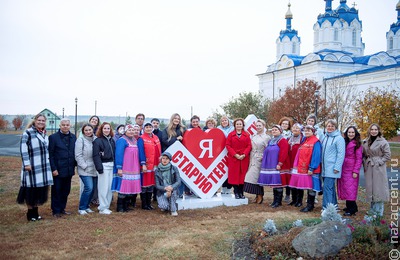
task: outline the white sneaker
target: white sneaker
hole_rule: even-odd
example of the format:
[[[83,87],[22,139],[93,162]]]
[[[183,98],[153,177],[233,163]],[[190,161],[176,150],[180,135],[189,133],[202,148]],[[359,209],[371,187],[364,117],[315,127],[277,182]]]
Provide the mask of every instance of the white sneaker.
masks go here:
[[[85,211],[87,210],[78,210],[78,212],[80,215],[84,215],[89,214]]]
[[[94,211],[89,208],[85,210],[87,213],[93,213]]]
[[[171,211],[171,216],[178,216],[178,212],[177,211],[173,211],[172,213]]]
[[[108,209],[104,209],[104,210],[99,211],[99,214],[104,214],[108,215],[112,213],[112,211]]]

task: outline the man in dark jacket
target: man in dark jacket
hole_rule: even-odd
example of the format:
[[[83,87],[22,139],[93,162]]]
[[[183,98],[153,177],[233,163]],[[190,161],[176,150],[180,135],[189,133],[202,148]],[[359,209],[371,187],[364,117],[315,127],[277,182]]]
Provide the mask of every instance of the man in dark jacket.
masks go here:
[[[67,201],[71,188],[71,180],[74,173],[76,164],[74,152],[75,148],[76,136],[70,132],[70,120],[64,117],[60,122],[60,129],[49,137],[49,157],[54,183],[51,189],[51,206],[54,217],[60,217],[63,215],[68,215],[72,213],[65,211]]]
[[[159,139],[161,143],[162,135],[162,131],[159,127],[160,123],[160,120],[157,118],[153,118],[151,121],[151,123],[153,127],[153,134],[155,134]]]

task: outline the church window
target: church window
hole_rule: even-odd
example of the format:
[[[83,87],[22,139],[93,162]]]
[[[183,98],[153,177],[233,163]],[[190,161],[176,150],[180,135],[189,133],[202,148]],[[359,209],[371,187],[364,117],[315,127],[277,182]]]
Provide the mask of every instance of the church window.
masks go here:
[[[338,41],[338,30],[336,27],[334,30],[334,41]]]
[[[389,40],[389,50],[392,50],[393,48],[393,37],[390,37]]]
[[[357,36],[356,38],[357,34],[356,36],[356,30],[354,29],[352,33],[352,45],[355,46],[356,46],[356,40]]]
[[[293,54],[296,53],[296,43],[292,43],[292,52]]]

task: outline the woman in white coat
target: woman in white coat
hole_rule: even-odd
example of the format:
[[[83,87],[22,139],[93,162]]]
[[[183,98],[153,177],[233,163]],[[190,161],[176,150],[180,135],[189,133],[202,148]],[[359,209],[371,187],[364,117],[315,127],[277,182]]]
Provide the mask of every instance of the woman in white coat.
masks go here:
[[[263,154],[264,150],[268,143],[271,138],[265,133],[265,126],[266,124],[264,120],[258,119],[256,125],[257,134],[252,136],[251,139],[252,148],[250,156],[250,165],[245,177],[244,190],[245,192],[256,195],[254,202],[260,204],[263,202],[264,191],[264,187],[258,184],[258,180],[261,168],[261,163],[263,158]]]

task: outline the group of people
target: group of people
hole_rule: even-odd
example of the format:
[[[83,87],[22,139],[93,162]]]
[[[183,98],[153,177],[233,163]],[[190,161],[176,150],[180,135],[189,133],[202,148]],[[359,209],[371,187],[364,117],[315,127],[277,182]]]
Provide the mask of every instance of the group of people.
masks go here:
[[[171,155],[167,150],[174,142],[183,140],[186,129],[179,114],[173,114],[164,130],[159,129],[160,121],[155,118],[146,124],[144,113],[136,114],[135,124],[119,125],[114,132],[110,123],[105,122],[101,123],[99,117],[93,116],[83,125],[78,138],[70,131],[70,120],[66,118],[61,119],[59,131],[47,137],[46,130],[46,116],[42,114],[36,115],[23,134],[21,140],[21,155],[22,159],[21,184],[17,202],[28,206],[27,217],[28,221],[36,221],[42,219],[37,208],[48,200],[48,188],[51,186],[51,207],[53,216],[57,218],[71,214],[66,209],[72,178],[76,168],[81,181],[81,190],[78,213],[84,215],[95,212],[90,208],[93,201],[98,201],[98,210],[100,214],[111,214],[110,206],[113,199],[113,192],[117,193],[116,211],[125,212],[136,206],[137,194],[140,194],[142,210],[153,210],[152,199],[157,201],[158,207],[174,216],[178,215],[177,199],[183,194],[192,195],[189,187],[182,183],[177,167],[171,164]],[[244,192],[256,195],[254,202],[261,204],[264,199],[264,186],[273,187],[273,199],[271,206],[275,208],[282,205],[284,188],[286,188],[286,202],[291,192],[292,200],[289,204],[298,207],[303,205],[304,190],[307,190],[307,205],[300,211],[305,212],[313,210],[317,192],[323,191],[322,207],[326,207],[328,203],[337,204],[337,193],[340,200],[346,200],[345,215],[354,215],[358,210],[356,205],[360,167],[363,161],[366,180],[366,190],[372,208],[383,215],[383,202],[389,200],[389,193],[385,162],[390,160],[390,149],[378,125],[372,124],[369,128],[367,137],[363,142],[355,126],[349,127],[342,136],[334,120],[327,120],[325,133],[317,127],[315,116],[311,115],[307,119],[305,126],[298,123],[293,124],[289,118],[282,118],[278,124],[271,126],[271,136],[266,132],[266,122],[260,119],[256,122],[256,134],[251,135],[244,129],[245,123],[243,119],[239,118],[232,121],[224,115],[220,120],[220,126],[214,118],[207,119],[203,130],[218,128],[225,134],[228,154],[228,178],[222,186],[221,194],[230,194],[232,186],[235,199],[245,199]],[[189,128],[200,128],[200,118],[193,115]]]
[[[21,184],[17,199],[18,203],[27,205],[27,221],[36,221],[42,219],[37,208],[48,200],[48,189],[51,185],[51,207],[53,216],[59,218],[72,213],[65,210],[71,189],[71,182],[76,168],[81,181],[81,190],[78,213],[84,215],[95,212],[90,208],[91,203],[98,201],[98,210],[100,214],[108,215],[112,213],[110,206],[113,199],[113,192],[117,192],[117,212],[125,212],[135,205],[138,193],[141,198],[143,210],[154,210],[151,201],[154,194],[160,209],[171,212],[172,216],[178,216],[176,201],[181,183],[178,169],[170,163],[172,155],[161,149],[161,141],[166,148],[174,142],[170,139],[182,140],[183,131],[177,135],[177,127],[181,122],[179,115],[172,118],[170,123],[164,131],[159,131],[159,119],[154,119],[149,123],[144,124],[145,117],[142,113],[136,116],[136,124],[128,124],[117,127],[117,134],[114,134],[111,124],[106,122],[100,123],[100,119],[96,116],[92,116],[87,123],[83,125],[78,138],[70,131],[71,124],[68,118],[60,119],[60,129],[55,133],[48,136],[45,129],[47,117],[43,114],[38,114],[28,126],[21,137],[21,155],[22,159]]]
[[[344,210],[344,216],[350,216],[358,213],[357,200],[360,170],[363,164],[367,198],[376,214],[383,216],[383,202],[389,201],[389,190],[386,169],[386,162],[390,160],[390,150],[388,142],[384,139],[379,125],[373,124],[368,127],[368,137],[361,142],[361,137],[356,127],[352,126],[348,127],[343,135],[337,128],[337,121],[330,119],[325,122],[325,134],[317,125],[315,116],[310,114],[304,125],[298,123],[292,124],[292,120],[286,117],[282,118],[279,123],[271,127],[271,136],[266,134],[265,122],[259,118],[256,123],[257,134],[251,136],[243,130],[244,123],[243,119],[237,119],[233,122],[234,130],[228,134],[226,145],[229,154],[228,167],[228,183],[233,185],[235,198],[239,199],[244,198],[243,192],[256,195],[254,202],[261,204],[264,199],[264,186],[273,187],[273,200],[270,207],[276,208],[282,205],[284,189],[286,188],[286,195],[285,200],[290,205],[297,207],[303,206],[304,191],[307,191],[306,206],[302,208],[300,212],[308,212],[313,211],[317,193],[323,194],[322,208],[326,208],[329,203],[337,205],[338,199],[347,201]],[[293,198],[290,202],[290,192]]]

